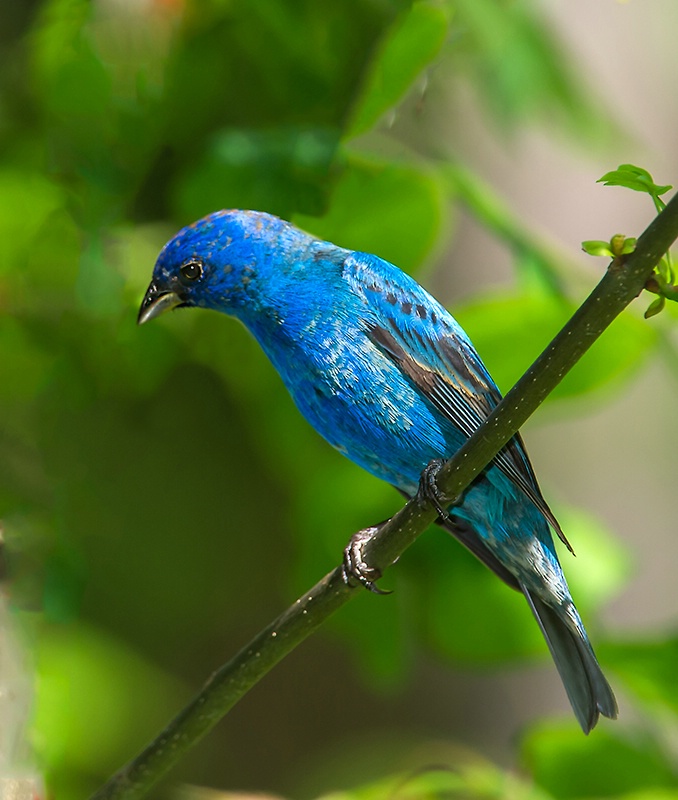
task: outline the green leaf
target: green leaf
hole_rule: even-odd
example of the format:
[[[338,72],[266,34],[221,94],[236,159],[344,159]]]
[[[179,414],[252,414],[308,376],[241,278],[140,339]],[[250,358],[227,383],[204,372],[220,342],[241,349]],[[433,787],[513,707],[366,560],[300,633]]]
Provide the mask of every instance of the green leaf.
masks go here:
[[[388,111],[398,103],[417,77],[438,54],[447,36],[449,11],[444,5],[418,0],[394,26],[384,40],[370,67],[363,90],[356,103],[346,136],[351,138],[368,130]]]
[[[633,252],[636,245],[636,238],[631,237],[627,238],[622,234],[615,234],[609,241],[595,240],[590,240],[582,242],[582,248],[587,254],[595,256],[603,256],[613,258]]]
[[[346,248],[374,253],[396,264],[406,271],[415,269],[424,261],[438,241],[443,224],[449,217],[443,186],[434,170],[412,165],[381,161],[349,153],[347,164],[333,192],[328,213],[319,218],[295,214],[295,223],[309,232]]]
[[[543,350],[576,309],[575,305],[546,294],[511,294],[499,296],[489,296],[455,309],[454,314],[470,336],[502,392],[510,388]],[[556,388],[546,401],[549,402],[598,390],[614,381],[630,378],[657,342],[657,333],[631,313],[625,313],[619,317]]]
[[[583,736],[580,729],[573,725],[541,725],[530,731],[523,744],[523,758],[535,781],[559,800],[571,800],[575,798],[614,797],[624,793],[653,788],[677,788],[678,784],[672,768],[663,756],[657,742],[642,734],[626,739],[621,732],[611,732],[603,725],[587,737]]]
[[[631,164],[622,164],[615,170],[607,173],[597,180],[607,186],[622,186],[637,191],[647,193],[654,197],[658,197],[671,189],[672,185],[656,185],[649,171]]]
[[[624,241],[623,245],[621,249],[621,254],[625,255],[629,254],[634,251],[637,243],[637,237],[627,237]]]
[[[669,256],[664,254],[655,268],[656,272],[660,277],[665,285],[673,283],[673,271]],[[666,286],[662,285],[662,289],[666,289]]]
[[[659,296],[653,300],[644,313],[644,318],[649,319],[663,311],[667,299],[663,296]]]
[[[582,249],[588,254],[594,256],[604,256],[610,258],[614,258],[614,254],[611,249],[609,241],[595,240],[587,240],[582,242]]]

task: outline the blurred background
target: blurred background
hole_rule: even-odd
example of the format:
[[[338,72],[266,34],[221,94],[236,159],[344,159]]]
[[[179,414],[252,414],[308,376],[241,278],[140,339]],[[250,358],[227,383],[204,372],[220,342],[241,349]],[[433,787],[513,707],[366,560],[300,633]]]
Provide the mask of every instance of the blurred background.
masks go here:
[[[396,511],[400,496],[336,454],[302,421],[274,371],[242,326],[216,313],[176,313],[137,329],[137,310],[159,248],[181,226],[218,208],[245,207],[273,212],[343,246],[375,252],[417,276],[463,323],[502,390],[508,390],[600,278],[608,262],[581,253],[581,240],[640,234],[655,213],[649,197],[595,181],[622,162],[639,163],[661,184],[678,181],[675,43],[678,17],[675,0],[414,0],[30,0],[0,5],[0,503],[4,579],[0,610],[0,777],[32,782],[60,800],[86,796],[157,733],[216,667],[337,563],[351,533]],[[390,597],[359,596],[258,685],[171,775],[157,797],[187,786],[311,798],[334,791],[382,797],[397,791],[469,797],[678,797],[678,649],[673,512],[678,431],[672,408],[678,370],[675,311],[643,321],[648,295],[619,319],[528,424],[524,435],[543,489],[578,555],[562,557],[577,603],[620,702],[620,718],[582,736],[527,604],[440,531],[427,531],[383,580]]]

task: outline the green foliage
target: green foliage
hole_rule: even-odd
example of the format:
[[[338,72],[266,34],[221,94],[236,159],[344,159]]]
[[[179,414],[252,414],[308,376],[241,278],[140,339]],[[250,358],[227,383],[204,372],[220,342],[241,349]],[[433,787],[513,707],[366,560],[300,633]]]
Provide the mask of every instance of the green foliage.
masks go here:
[[[338,561],[352,531],[391,515],[401,498],[334,452],[302,421],[277,376],[242,326],[214,314],[179,313],[138,330],[134,317],[158,250],[178,226],[217,208],[246,206],[281,214],[316,234],[351,248],[373,251],[413,272],[430,263],[448,234],[455,199],[515,255],[518,289],[479,295],[455,310],[502,388],[507,390],[574,310],[568,263],[548,249],[472,171],[460,164],[431,162],[396,143],[379,144],[390,113],[423,80],[445,80],[450,68],[472,77],[482,99],[507,128],[534,117],[551,118],[584,139],[613,127],[599,103],[590,100],[531,4],[484,0],[347,0],[341,3],[283,0],[92,3],[85,0],[38,0],[7,5],[0,35],[0,512],[9,553],[12,600],[31,617],[39,681],[34,742],[53,797],[82,797],[140,746],[217,664]],[[397,591],[389,598],[358,597],[320,637],[269,679],[174,777],[287,791],[324,748],[361,735],[378,738],[378,723],[412,732],[427,756],[436,752],[428,737],[449,729],[400,696],[415,671],[432,653],[441,663],[495,671],[547,652],[526,604],[439,530],[428,532],[383,581]],[[597,731],[590,738],[546,726],[528,734],[524,757],[533,779],[521,779],[466,752],[445,751],[450,769],[376,781],[345,793],[358,797],[411,796],[566,797],[673,789],[672,774],[653,738],[620,739]],[[621,391],[657,351],[659,334],[629,313],[617,322],[552,396],[562,407],[577,398]],[[629,567],[622,547],[588,513],[568,508],[558,511],[581,559],[566,565],[587,620],[618,589]],[[657,640],[601,643],[599,651],[653,722],[678,714],[675,689],[676,643]],[[648,192],[657,204],[663,192],[643,170],[622,168],[604,179]],[[669,296],[673,272],[667,259],[657,270],[658,303]],[[611,258],[627,253],[633,239],[590,245]],[[490,735],[479,728],[467,743],[464,719],[456,733],[467,744]],[[601,777],[618,759],[621,773],[605,787]],[[322,710],[311,715],[309,693]]]
[[[144,660],[123,642],[107,638],[101,631],[81,625],[52,628],[41,635],[37,657],[40,670],[36,723],[44,739],[43,757],[50,763],[56,763],[67,757],[76,769],[86,772],[100,769],[103,763],[112,772],[128,755],[131,736],[135,747],[140,748],[164,721],[165,709],[169,703],[177,703],[186,699],[187,691],[176,679]],[[79,793],[86,791],[86,785],[71,787]],[[75,769],[70,777],[72,781],[77,774]]]
[[[470,73],[480,90],[481,98],[489,107],[501,125],[511,129],[520,122],[540,116],[553,118],[585,140],[605,139],[613,126],[605,107],[589,96],[583,82],[576,80],[563,54],[561,46],[533,4],[497,2],[493,0],[455,0],[454,30],[459,36],[453,55],[459,70]]]
[[[425,764],[418,769],[402,774],[397,774],[354,790],[335,792],[322,796],[322,800],[379,800],[385,797],[393,797],[402,800],[435,800],[445,798],[452,800],[490,800],[494,798],[519,797],[525,800],[548,800],[549,796],[536,786],[512,774],[498,769],[490,763],[461,753],[442,753],[447,758],[454,757],[458,767],[452,769]]]
[[[666,637],[641,638],[637,641],[615,642],[607,642],[603,649],[604,657],[608,658],[617,673],[622,676],[626,684],[637,696],[651,713],[658,715],[663,723],[667,721],[666,716],[667,708],[673,715],[678,714],[678,688],[675,681],[675,675],[678,668],[678,640],[674,634]]]
[[[644,169],[631,164],[622,164],[618,168],[603,175],[598,181],[607,186],[622,186],[637,191],[649,194],[653,200],[658,212],[665,206],[660,197],[671,189],[672,185],[657,185],[648,171]]]
[[[607,729],[598,731],[596,736],[584,739],[573,725],[551,725],[537,726],[526,738],[523,745],[524,761],[537,783],[558,800],[595,797],[622,797],[639,791],[678,790],[678,779],[670,762],[652,737],[639,731],[634,737],[619,732],[613,733]]]
[[[410,9],[383,39],[379,52],[373,60],[368,71],[363,88],[359,95],[347,133],[350,137],[369,131],[382,116],[394,107],[440,51],[448,35],[450,8],[424,0],[413,3]]]
[[[582,249],[589,255],[606,257],[614,259],[634,251],[637,239],[633,237],[628,238],[621,234],[617,234],[612,236],[609,242],[598,240],[589,240],[582,242]]]
[[[295,223],[316,235],[351,249],[374,252],[408,270],[416,270],[430,252],[440,236],[443,221],[445,196],[438,175],[431,169],[420,165],[388,162],[354,154],[349,154],[340,178],[336,183],[327,213],[319,219],[298,214],[294,216]],[[405,229],[412,230],[405,242],[400,232]],[[367,209],[368,213],[361,215],[354,213],[359,206]]]
[[[228,198],[230,206],[242,208],[264,207],[279,215],[288,216],[296,209],[317,213],[323,208],[329,171],[336,155],[339,131],[333,128],[307,128],[291,127],[287,129],[227,129],[218,133],[206,147],[198,164],[191,164],[178,179],[174,194],[178,215],[183,219],[199,218],[224,204],[224,197]]]
[[[632,164],[622,164],[615,170],[607,173],[597,181],[607,186],[619,186],[648,194],[652,199],[658,213],[666,206],[661,196],[674,187],[670,185],[657,185],[648,171]],[[664,310],[666,300],[678,301],[678,288],[674,284],[674,270],[670,253],[666,253],[660,260],[656,267],[654,276],[647,281],[645,288],[659,296],[647,307],[644,316],[647,320]],[[582,243],[583,250],[591,255],[610,257],[614,259],[621,259],[635,248],[636,239],[618,234],[612,237],[609,244],[598,240],[586,241]]]

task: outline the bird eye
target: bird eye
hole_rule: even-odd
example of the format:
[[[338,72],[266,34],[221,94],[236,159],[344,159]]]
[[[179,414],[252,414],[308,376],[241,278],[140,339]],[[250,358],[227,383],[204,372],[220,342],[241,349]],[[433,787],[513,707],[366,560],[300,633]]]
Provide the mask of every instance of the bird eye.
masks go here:
[[[203,265],[197,261],[190,261],[180,267],[180,273],[182,278],[187,281],[192,282],[200,278],[203,273]]]

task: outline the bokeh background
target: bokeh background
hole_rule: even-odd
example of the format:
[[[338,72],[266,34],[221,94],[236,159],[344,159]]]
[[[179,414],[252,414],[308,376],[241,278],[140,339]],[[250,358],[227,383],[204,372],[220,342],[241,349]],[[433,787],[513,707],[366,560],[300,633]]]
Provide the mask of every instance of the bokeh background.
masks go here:
[[[594,182],[621,162],[641,163],[661,183],[675,183],[678,170],[675,42],[678,13],[674,0],[521,0],[340,0],[31,0],[0,5],[0,503],[6,572],[0,613],[0,776],[45,780],[47,797],[83,798],[152,737],[215,668],[337,562],[350,533],[397,510],[400,497],[332,451],[301,419],[264,356],[241,326],[215,313],[177,313],[138,329],[134,318],[159,248],[181,225],[220,207],[250,207],[277,213],[343,246],[376,252],[416,275],[459,317],[504,391],[510,387],[599,278],[607,262],[580,253],[580,241],[641,232],[655,213],[648,197]],[[442,533],[427,531],[383,580],[390,597],[360,596],[265,679],[172,774],[157,797],[187,786],[312,798],[333,791],[382,797],[398,792],[469,797],[678,797],[678,717],[674,502],[678,426],[672,409],[678,371],[674,311],[643,321],[643,297],[606,334],[525,428],[527,443],[544,490],[579,556],[562,558],[580,609],[620,700],[621,719],[581,735],[527,605]]]

